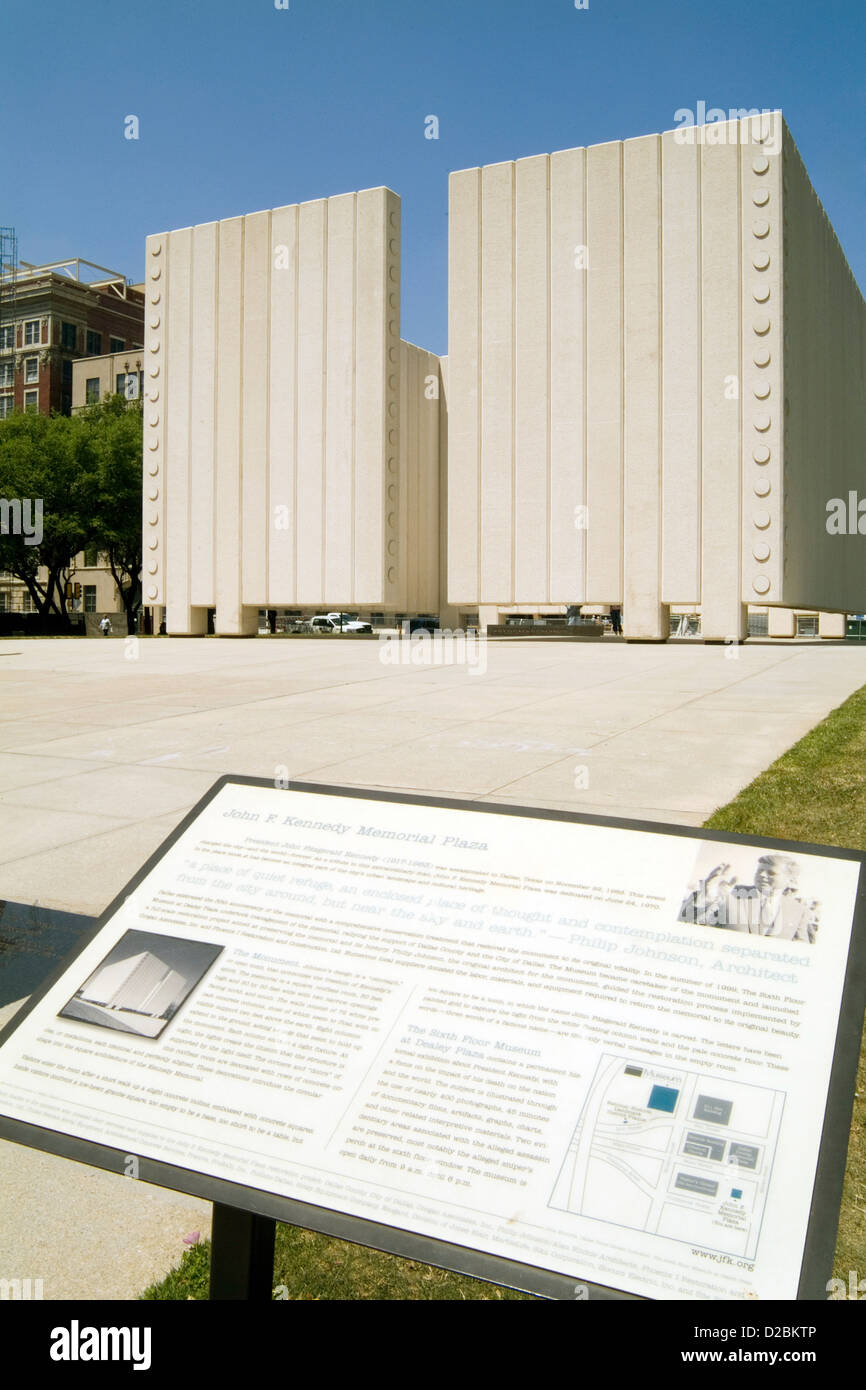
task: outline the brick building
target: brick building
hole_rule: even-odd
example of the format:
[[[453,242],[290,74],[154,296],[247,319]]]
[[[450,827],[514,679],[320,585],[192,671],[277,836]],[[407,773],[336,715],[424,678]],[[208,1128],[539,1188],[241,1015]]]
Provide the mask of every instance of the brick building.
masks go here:
[[[0,276],[0,420],[15,410],[71,413],[74,360],[140,349],[144,340],[144,286],[130,286],[123,275],[78,258],[67,261],[37,266],[22,261],[13,271]]]
[[[130,286],[123,275],[79,258],[38,266],[23,262],[0,275],[0,421],[16,410],[70,414],[73,408],[73,362],[83,358],[82,406],[91,377],[105,376],[102,366],[106,354],[119,354],[123,363],[130,356],[136,365],[128,370],[139,372],[144,330],[144,286]],[[79,553],[70,574],[70,582],[80,584],[80,598],[70,600],[70,611],[85,614],[88,630],[94,630],[101,615],[109,615],[114,625],[124,624],[122,605],[114,580],[94,549]],[[0,572],[0,613],[28,614],[34,605],[24,585],[12,576]],[[99,399],[118,387],[116,374],[110,384],[106,377]],[[101,358],[99,369],[90,371],[91,358]]]

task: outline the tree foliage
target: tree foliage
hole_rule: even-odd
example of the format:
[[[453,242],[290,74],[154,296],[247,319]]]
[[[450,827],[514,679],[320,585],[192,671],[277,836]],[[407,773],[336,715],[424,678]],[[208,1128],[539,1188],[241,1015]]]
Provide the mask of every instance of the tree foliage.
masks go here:
[[[42,500],[42,534],[38,544],[28,544],[22,535],[0,534],[0,568],[24,582],[41,617],[69,623],[64,594],[78,553],[89,546],[103,552],[121,595],[130,625],[140,594],[141,550],[141,406],[113,397],[72,417],[14,413],[0,423],[0,499]]]

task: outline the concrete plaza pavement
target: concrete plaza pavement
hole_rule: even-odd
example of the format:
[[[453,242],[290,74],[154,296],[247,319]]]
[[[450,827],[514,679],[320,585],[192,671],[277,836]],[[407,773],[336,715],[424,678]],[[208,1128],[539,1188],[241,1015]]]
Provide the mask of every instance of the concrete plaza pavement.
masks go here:
[[[219,776],[230,773],[397,790],[698,825],[860,686],[866,684],[866,645],[807,642],[746,643],[734,648],[683,643],[661,646],[511,639],[469,645],[469,661],[435,665],[432,645],[423,663],[409,646],[338,638],[15,640],[0,642],[0,898],[97,915]],[[0,1147],[0,1278],[42,1277],[47,1298],[132,1298],[180,1257],[185,1233],[208,1229],[209,1205],[6,1143]]]
[[[384,641],[331,638],[295,639],[113,639],[0,642],[0,897],[88,914],[98,914],[222,773],[281,777],[698,825],[859,686],[866,683],[866,644],[639,645],[616,642],[492,640],[468,651],[475,664],[392,664],[384,658],[414,656],[416,649],[390,650]]]

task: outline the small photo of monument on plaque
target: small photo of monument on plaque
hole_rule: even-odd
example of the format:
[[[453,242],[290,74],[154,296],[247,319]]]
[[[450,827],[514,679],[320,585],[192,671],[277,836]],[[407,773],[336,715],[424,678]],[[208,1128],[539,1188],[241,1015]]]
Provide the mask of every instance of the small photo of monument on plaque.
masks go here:
[[[695,865],[694,877],[684,895],[678,920],[700,926],[715,927],[751,935],[768,936],[810,945],[816,944],[821,922],[820,871],[808,856],[710,843],[701,847]]]
[[[119,941],[60,1011],[59,1016],[149,1038],[157,1038],[178,1011],[221,952],[222,946],[130,929]]]

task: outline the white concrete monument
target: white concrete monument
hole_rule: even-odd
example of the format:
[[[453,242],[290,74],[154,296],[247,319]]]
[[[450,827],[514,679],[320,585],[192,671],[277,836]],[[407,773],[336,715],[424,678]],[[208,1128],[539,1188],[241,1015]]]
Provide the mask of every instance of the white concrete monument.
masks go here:
[[[861,475],[866,429],[866,306],[779,112],[460,171],[451,175],[450,225],[448,598],[454,604],[478,603],[491,617],[498,607],[572,604],[623,605],[626,637],[662,641],[669,633],[669,604],[700,606],[704,640],[737,640],[745,635],[747,604],[857,611],[863,608],[866,580],[863,540],[827,533],[827,499],[846,496]]]

